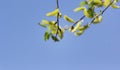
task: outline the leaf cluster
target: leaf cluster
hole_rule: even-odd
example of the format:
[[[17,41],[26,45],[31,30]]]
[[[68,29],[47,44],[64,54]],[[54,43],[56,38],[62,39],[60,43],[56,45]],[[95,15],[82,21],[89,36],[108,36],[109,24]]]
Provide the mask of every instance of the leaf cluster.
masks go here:
[[[101,22],[102,22],[103,17],[102,16],[105,11],[110,7],[115,8],[113,9],[117,9],[120,8],[120,6],[119,6],[116,4],[120,1],[118,0],[86,0],[82,1],[78,7],[73,10],[75,12],[83,12],[83,16],[78,20],[76,21],[67,15],[63,15],[60,11],[59,7],[59,3],[58,0],[56,0],[56,6],[55,10],[52,11],[47,13],[46,16],[49,17],[56,17],[56,20],[54,21],[42,20],[39,25],[45,28],[47,28],[47,29],[44,35],[44,40],[46,41],[50,39],[50,38],[54,40],[54,41],[58,41],[62,39],[64,35],[64,33],[67,29],[70,33],[71,31],[75,36],[79,36],[83,34],[85,31],[85,30],[89,28],[91,24],[97,24]],[[59,23],[59,22],[61,18],[62,18],[72,24],[70,26],[66,28],[67,27],[61,27]],[[87,23],[84,25],[83,26],[84,20],[84,18],[87,18],[91,20],[91,22]],[[99,12],[95,10],[98,9],[99,9]]]

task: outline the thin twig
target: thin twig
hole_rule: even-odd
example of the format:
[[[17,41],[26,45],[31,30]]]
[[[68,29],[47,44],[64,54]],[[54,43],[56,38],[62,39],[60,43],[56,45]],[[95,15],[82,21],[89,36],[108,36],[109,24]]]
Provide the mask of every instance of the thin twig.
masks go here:
[[[57,8],[59,8],[59,4],[58,0],[56,0],[57,6]]]
[[[83,16],[77,21],[72,25],[73,27],[79,22],[85,18],[85,15]]]
[[[58,26],[56,34],[56,38],[58,34],[59,29],[60,31],[59,24],[59,13],[58,11],[57,18],[56,22]],[[58,10],[59,8],[59,2],[60,1],[56,0],[57,8]]]

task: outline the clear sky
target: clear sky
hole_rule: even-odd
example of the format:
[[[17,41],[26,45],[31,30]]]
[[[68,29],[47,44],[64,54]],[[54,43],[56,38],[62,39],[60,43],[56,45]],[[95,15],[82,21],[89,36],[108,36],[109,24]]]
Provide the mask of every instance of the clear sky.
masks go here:
[[[72,33],[66,32],[64,38],[64,39],[57,43],[56,43],[51,40],[46,42],[43,40],[43,36],[46,29],[43,28],[37,25],[37,23],[44,19],[52,20],[52,18],[49,18],[45,16],[46,13],[55,9],[55,0],[0,0],[0,70],[120,70],[120,21],[120,17],[119,12],[120,14],[120,9],[116,10],[110,8],[105,12],[102,23],[97,25],[92,25],[83,35],[79,37],[75,37]],[[60,0],[60,4],[61,6],[60,8],[62,13],[65,14],[69,15],[71,17],[76,19],[77,20],[82,15],[78,13],[74,13],[72,10],[78,6],[79,6],[79,4],[80,0]],[[61,24],[65,25],[66,24],[70,24],[64,21],[61,21]]]

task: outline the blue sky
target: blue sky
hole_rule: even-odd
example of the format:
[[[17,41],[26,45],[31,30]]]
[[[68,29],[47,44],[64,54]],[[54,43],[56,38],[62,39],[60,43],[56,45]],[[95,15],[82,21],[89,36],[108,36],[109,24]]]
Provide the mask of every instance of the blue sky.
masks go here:
[[[101,24],[96,25],[92,25],[83,35],[79,37],[75,37],[72,33],[66,32],[64,38],[64,39],[57,43],[56,43],[51,40],[46,42],[43,40],[43,36],[45,31],[45,29],[37,25],[37,23],[44,19],[52,20],[54,18],[51,18],[45,17],[45,14],[50,11],[52,11],[55,7],[55,0],[1,0],[0,5],[0,10],[1,8],[0,15],[0,70],[120,70],[120,31],[119,33],[120,27],[120,23],[119,19],[120,17],[119,15],[120,9],[116,10],[110,8],[105,12],[104,17],[104,18]],[[61,6],[60,8],[62,13],[68,15],[76,20],[82,15],[78,13],[74,13],[72,10],[78,6],[80,0],[70,0],[72,1],[66,0],[60,0],[60,4]],[[65,25],[66,24],[70,24],[64,21],[61,21],[61,24]]]

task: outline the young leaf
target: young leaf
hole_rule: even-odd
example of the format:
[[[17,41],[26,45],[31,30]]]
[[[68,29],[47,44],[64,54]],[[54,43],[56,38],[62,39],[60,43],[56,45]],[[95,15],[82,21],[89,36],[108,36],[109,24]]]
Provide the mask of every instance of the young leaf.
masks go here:
[[[82,26],[78,29],[81,30],[85,30],[90,27],[89,26],[88,24],[83,26]]]
[[[66,15],[64,15],[64,19],[69,22],[72,23],[76,22],[71,18]]]
[[[80,22],[78,22],[76,26],[75,26],[73,30],[71,30],[71,32],[75,32],[76,31],[80,28],[81,24],[81,20]]]
[[[51,30],[51,32],[53,35],[57,33],[57,30]]]
[[[84,9],[84,15],[89,18],[93,18],[94,16],[94,8],[90,8],[87,10],[88,9]]]
[[[110,4],[111,0],[104,0],[103,6],[104,5],[106,7]]]
[[[94,12],[94,8],[89,8],[88,10],[84,7],[79,7],[73,10],[76,12],[80,12],[79,11],[83,10],[85,16],[89,18],[93,18]]]
[[[79,31],[74,33],[75,36],[79,36],[83,34],[85,30],[81,30]]]
[[[59,9],[55,9],[55,10],[46,14],[46,16],[55,16],[59,13]]]
[[[112,4],[111,7],[115,9],[116,9],[120,8],[120,6],[118,6],[114,4]]]
[[[96,24],[101,22],[102,20],[102,16],[99,16],[98,18],[97,16],[93,22],[93,24]]]
[[[85,1],[84,1],[80,3],[80,6],[84,6],[88,3]]]
[[[44,39],[45,41],[49,40],[50,36],[49,32],[47,30],[44,35]]]
[[[38,23],[39,25],[45,28],[46,28],[46,25]]]
[[[87,8],[83,7],[77,7],[79,8],[76,8],[75,7],[74,12],[78,12]]]
[[[45,28],[47,27],[47,26],[50,22],[47,20],[42,20],[40,24],[39,22],[39,25]]]
[[[94,0],[94,4],[99,7],[102,7],[103,5],[103,1],[101,0]]]
[[[61,40],[63,37],[64,29],[59,29],[58,31],[58,35]]]
[[[47,20],[42,20],[41,24],[46,25],[48,25],[50,22]]]

